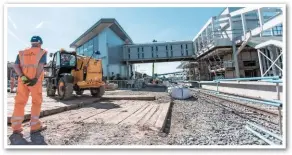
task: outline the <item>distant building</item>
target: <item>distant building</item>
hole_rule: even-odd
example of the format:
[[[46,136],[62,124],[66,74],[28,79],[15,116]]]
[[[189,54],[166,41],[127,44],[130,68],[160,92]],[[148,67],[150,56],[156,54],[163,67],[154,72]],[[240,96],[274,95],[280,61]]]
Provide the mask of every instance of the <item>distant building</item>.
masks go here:
[[[9,80],[11,76],[12,76],[16,77],[17,76],[16,73],[13,68],[14,62],[9,62],[8,60],[7,65],[7,79]]]
[[[100,51],[101,55],[97,56],[94,56],[94,58],[102,58],[103,74],[105,76],[111,76],[113,72],[115,75],[120,74],[121,77],[126,77],[131,74],[130,69],[122,60],[123,56],[123,52],[121,47],[125,44],[132,44],[133,42],[131,39],[115,19],[101,19],[85,32],[70,45],[71,48],[76,48],[77,54],[87,56],[91,56],[94,51]]]
[[[115,19],[101,19],[71,44],[70,47],[75,48],[78,54],[87,56],[91,56],[94,51],[99,50],[102,55],[94,57],[102,59],[104,77],[119,73],[121,77],[130,77],[133,70],[133,64],[138,63],[150,63],[180,61],[188,61],[178,66],[178,68],[182,69],[187,73],[182,75],[182,79],[197,80],[211,80],[221,78],[250,77],[267,76],[281,76],[283,68],[283,54],[282,50],[283,38],[282,32],[283,28],[283,20],[284,18],[282,8],[274,7],[243,8],[237,7],[227,7],[218,15],[212,16],[195,36],[193,40],[185,41],[175,41],[163,42],[154,40],[150,43],[135,44]],[[153,73],[154,67],[151,68]]]

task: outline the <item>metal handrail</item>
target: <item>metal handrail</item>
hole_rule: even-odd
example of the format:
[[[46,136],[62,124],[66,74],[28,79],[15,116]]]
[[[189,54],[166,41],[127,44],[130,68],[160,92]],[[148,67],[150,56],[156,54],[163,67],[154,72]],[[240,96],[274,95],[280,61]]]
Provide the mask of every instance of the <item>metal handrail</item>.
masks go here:
[[[215,81],[243,81],[258,80],[279,80],[279,76],[273,76],[269,77],[259,77],[245,78],[239,78],[225,79],[219,79]]]
[[[282,104],[282,102],[278,100],[268,100],[264,101],[253,99],[251,99],[240,97],[235,96],[227,95],[216,93],[216,95],[218,95],[230,98],[242,100],[250,102],[254,102],[255,104],[255,102],[264,104],[273,106],[278,107],[280,107]]]
[[[283,81],[281,80],[260,80],[264,82],[277,83],[283,83]]]

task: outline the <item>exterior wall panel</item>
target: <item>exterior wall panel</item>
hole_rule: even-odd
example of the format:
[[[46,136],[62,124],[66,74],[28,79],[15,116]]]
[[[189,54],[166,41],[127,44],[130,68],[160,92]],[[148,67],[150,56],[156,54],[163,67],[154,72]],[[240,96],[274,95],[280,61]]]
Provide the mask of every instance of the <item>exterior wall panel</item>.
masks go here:
[[[155,43],[140,45],[128,45],[124,46],[123,50],[124,56],[124,60],[135,60],[152,59],[169,59],[173,58],[182,57],[192,56],[193,54],[193,43],[189,41],[187,42],[181,42],[161,43]],[[128,51],[130,48],[130,59],[129,59],[128,55]]]

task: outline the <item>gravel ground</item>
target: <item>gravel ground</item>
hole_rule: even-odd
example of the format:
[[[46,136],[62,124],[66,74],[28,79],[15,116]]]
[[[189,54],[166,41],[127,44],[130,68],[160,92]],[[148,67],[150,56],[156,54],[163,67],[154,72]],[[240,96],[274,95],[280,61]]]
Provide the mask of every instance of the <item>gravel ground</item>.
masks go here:
[[[265,142],[254,136],[245,129],[246,121],[254,121],[261,125],[277,130],[277,119],[266,115],[259,114],[243,108],[241,106],[230,104],[212,97],[207,97],[202,95],[194,94],[193,98],[186,100],[174,100],[172,105],[171,112],[167,120],[166,128],[163,133],[158,133],[145,127],[119,125],[103,124],[103,122],[90,123],[78,122],[74,122],[74,120],[66,120],[66,116],[71,115],[73,110],[43,118],[42,120],[49,128],[38,135],[32,135],[30,139],[30,144],[68,145],[266,145]],[[105,94],[128,94],[155,95],[157,99],[156,103],[169,102],[170,98],[167,93],[159,92],[123,91],[109,91]],[[12,136],[8,135],[11,138],[16,138]],[[14,142],[8,141],[9,144]],[[83,108],[77,110],[85,110]]]

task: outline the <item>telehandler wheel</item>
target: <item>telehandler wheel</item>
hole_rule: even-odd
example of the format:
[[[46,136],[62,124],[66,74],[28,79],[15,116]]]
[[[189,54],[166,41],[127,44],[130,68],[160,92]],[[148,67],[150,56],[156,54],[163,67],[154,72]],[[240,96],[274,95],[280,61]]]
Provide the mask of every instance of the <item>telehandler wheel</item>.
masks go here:
[[[47,96],[55,96],[56,90],[55,89],[47,88]]]
[[[80,91],[76,91],[74,92],[78,95],[83,95],[84,91],[85,90],[78,90]]]
[[[72,96],[73,92],[73,83],[69,83],[64,80],[64,78],[61,78],[58,83],[58,95],[60,100],[66,100],[70,98]]]
[[[57,89],[54,89],[50,83],[47,83],[47,89],[46,87],[47,95],[48,96],[55,96],[56,90]]]
[[[104,95],[105,91],[105,87],[103,86],[102,86],[98,88],[94,88],[90,89],[91,94],[93,97],[97,97],[100,98]]]

